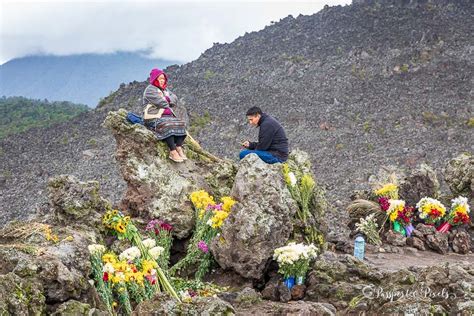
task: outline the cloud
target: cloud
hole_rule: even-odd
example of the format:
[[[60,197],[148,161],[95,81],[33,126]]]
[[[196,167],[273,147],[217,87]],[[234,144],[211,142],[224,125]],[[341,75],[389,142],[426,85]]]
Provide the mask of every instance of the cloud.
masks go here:
[[[83,53],[109,53],[117,51],[150,51],[153,57],[175,60],[186,62],[195,59],[206,49],[212,46],[215,42],[228,43],[247,32],[260,30],[272,21],[276,21],[289,15],[310,14],[316,13],[326,4],[333,5],[348,4],[351,0],[323,1],[262,1],[258,2],[246,1],[221,1],[217,2],[187,1],[166,2],[162,1],[127,1],[108,0],[96,1],[84,0],[80,1],[74,0],[24,1],[2,0],[0,10],[0,37],[1,41],[0,54],[0,64],[14,58],[34,54],[44,54],[65,55]]]

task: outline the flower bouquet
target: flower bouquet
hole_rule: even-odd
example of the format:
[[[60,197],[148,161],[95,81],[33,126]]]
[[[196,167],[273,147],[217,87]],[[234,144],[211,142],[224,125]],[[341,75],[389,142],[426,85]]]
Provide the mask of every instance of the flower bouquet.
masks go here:
[[[378,230],[378,225],[375,218],[375,214],[373,213],[364,218],[360,218],[360,222],[355,224],[356,228],[357,231],[365,235],[367,239],[368,243],[375,245],[381,245],[381,241]]]
[[[312,244],[308,246],[303,244],[298,244],[291,242],[286,246],[275,249],[273,258],[279,263],[279,270],[278,272],[284,276],[285,283],[289,289],[293,286],[295,278],[296,276],[297,284],[302,284],[309,268],[310,263],[312,259],[316,258],[317,253],[317,248]]]
[[[174,275],[177,271],[197,263],[198,267],[195,276],[198,280],[202,279],[209,269],[213,260],[212,254],[209,250],[209,246],[214,238],[218,235],[225,219],[229,216],[232,206],[237,202],[230,197],[222,197],[220,203],[216,203],[213,197],[203,190],[193,192],[190,196],[191,201],[195,207],[196,213],[196,227],[193,235],[191,238],[187,251],[186,256],[170,269],[170,273]]]
[[[173,226],[166,222],[159,220],[155,219],[150,221],[147,225],[145,229],[149,234],[149,236],[153,238],[157,245],[163,248],[161,255],[157,259],[158,264],[164,269],[168,269],[169,265],[170,255],[170,251],[173,241],[172,232]]]
[[[452,202],[450,210],[447,215],[446,221],[444,223],[437,227],[437,231],[442,232],[448,232],[452,226],[456,226],[469,223],[470,221],[469,213],[470,211],[469,206],[467,202],[467,198],[460,196],[450,201]]]
[[[419,214],[419,218],[424,221],[428,225],[432,226],[442,219],[446,213],[446,208],[442,203],[435,199],[427,197],[423,197],[416,205],[417,210],[418,209]]]
[[[106,211],[102,221],[105,226],[110,229],[113,234],[117,236],[118,239],[128,239],[135,247],[129,248],[126,252],[121,254],[123,260],[133,261],[138,258],[138,251],[142,259],[153,263],[157,278],[161,287],[173,297],[179,300],[179,297],[161,268],[157,263],[156,259],[163,251],[163,247],[155,248],[155,241],[150,239],[146,241],[143,241],[138,230],[131,220],[129,216],[126,216],[117,210]]]
[[[387,183],[380,188],[374,191],[374,194],[378,197],[377,201],[383,211],[387,212],[390,206],[389,199],[398,200],[398,188],[396,184],[392,183]]]
[[[393,226],[394,231],[401,233],[403,235],[410,236],[414,229],[412,223],[413,211],[413,207],[406,206],[405,201],[401,200],[389,199],[389,207],[387,212],[389,219]]]

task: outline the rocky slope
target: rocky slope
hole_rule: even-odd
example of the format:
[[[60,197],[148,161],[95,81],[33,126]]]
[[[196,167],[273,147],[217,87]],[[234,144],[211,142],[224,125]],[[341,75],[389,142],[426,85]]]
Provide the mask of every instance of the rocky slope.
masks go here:
[[[352,189],[367,188],[367,178],[385,164],[404,168],[427,162],[440,172],[450,158],[474,150],[474,140],[472,127],[473,107],[472,101],[474,10],[472,1],[395,1],[366,1],[343,7],[328,7],[313,16],[288,17],[260,31],[246,34],[229,44],[217,44],[205,52],[195,61],[180,67],[168,68],[173,89],[183,100],[190,114],[195,134],[203,146],[215,154],[235,158],[239,150],[238,141],[255,136],[257,132],[246,126],[243,114],[248,107],[257,105],[280,120],[286,129],[292,148],[300,148],[310,153],[317,178],[327,187],[331,202],[347,199]],[[101,182],[106,197],[118,204],[126,186],[118,174],[114,160],[115,143],[109,133],[100,126],[108,111],[122,107],[139,111],[141,94],[146,83],[135,82],[121,87],[104,101],[99,109],[70,122],[48,130],[36,130],[1,141],[0,224],[16,217],[24,218],[33,213],[38,204],[45,201],[45,181],[49,176],[62,173],[74,174],[85,180],[95,179]],[[330,222],[336,225],[345,203],[337,203]]]

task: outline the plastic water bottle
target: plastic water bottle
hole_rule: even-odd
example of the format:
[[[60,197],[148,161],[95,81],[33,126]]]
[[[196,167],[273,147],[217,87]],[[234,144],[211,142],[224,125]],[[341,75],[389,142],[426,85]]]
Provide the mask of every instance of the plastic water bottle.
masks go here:
[[[363,260],[365,255],[365,241],[363,236],[359,234],[355,239],[354,248],[354,256],[360,260]]]

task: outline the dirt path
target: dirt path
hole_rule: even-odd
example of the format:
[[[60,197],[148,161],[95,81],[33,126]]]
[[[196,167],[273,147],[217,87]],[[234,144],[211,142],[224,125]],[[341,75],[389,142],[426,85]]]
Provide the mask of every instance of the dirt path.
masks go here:
[[[367,262],[370,263],[383,270],[390,271],[394,271],[412,266],[421,267],[436,265],[444,263],[452,263],[465,261],[470,263],[474,263],[474,254],[470,254],[462,255],[454,253],[451,253],[444,255],[429,251],[420,251],[406,252],[402,254],[396,253],[367,253],[366,258]]]

